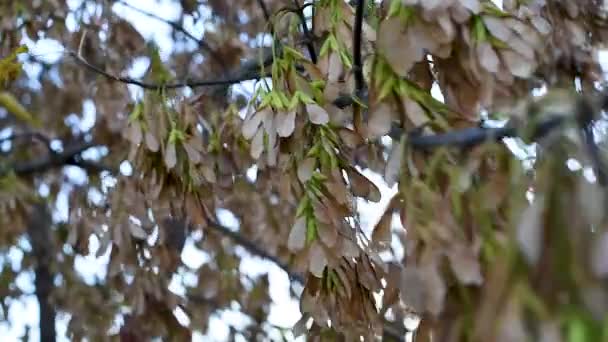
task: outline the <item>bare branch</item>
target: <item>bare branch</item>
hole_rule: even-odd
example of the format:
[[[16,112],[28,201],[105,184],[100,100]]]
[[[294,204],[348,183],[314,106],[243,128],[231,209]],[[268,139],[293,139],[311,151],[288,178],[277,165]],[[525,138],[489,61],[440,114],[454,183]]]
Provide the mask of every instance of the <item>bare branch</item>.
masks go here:
[[[288,265],[277,257],[269,253],[250,240],[238,233],[222,225],[218,222],[215,221],[210,223],[209,227],[213,229],[217,232],[229,238],[239,245],[243,247],[249,252],[255,255],[272,262],[284,270],[291,280],[296,281],[301,284],[304,284],[305,280],[303,276],[295,273],[291,271]]]
[[[149,83],[128,77],[123,77],[111,74],[100,68],[89,63],[75,52],[68,52],[74,58],[77,63],[96,73],[97,73],[112,81],[116,81],[122,83],[136,85],[142,88],[150,90],[173,89],[188,87],[194,88],[198,87],[224,85],[231,85],[245,81],[259,78],[259,73],[254,73],[232,78],[212,80],[202,80],[184,81],[175,83],[161,84]]]
[[[355,86],[356,96],[360,97],[364,87],[364,82],[361,50],[362,46],[362,37],[363,15],[364,10],[365,0],[359,0],[356,8],[355,19],[353,30],[353,69],[355,80]]]
[[[521,133],[515,127],[507,126],[508,127],[494,128],[475,127],[458,130],[442,134],[428,135],[420,135],[416,133],[410,133],[408,140],[411,145],[417,149],[428,149],[446,146],[465,148],[472,147],[490,141],[498,141],[507,137],[517,137]],[[533,133],[532,138],[537,139],[542,138],[554,129],[558,127],[564,122],[563,117],[557,116],[552,116],[538,124]],[[391,135],[394,138],[399,138],[401,133],[396,132],[401,129],[394,129]]]
[[[260,7],[267,22],[270,22],[271,18],[270,12],[269,11],[266,5],[264,0],[257,0],[259,7]]]
[[[28,235],[32,248],[32,252],[36,262],[35,267],[35,291],[37,299],[39,303],[40,341],[45,342],[54,342],[56,339],[56,334],[55,323],[56,311],[51,301],[51,293],[54,287],[52,269],[51,265],[53,261],[53,248],[49,225],[52,221],[48,209],[44,203],[40,203],[34,205],[30,213],[27,228]]]
[[[24,132],[20,133],[15,133],[3,138],[0,138],[0,145],[8,141],[12,141],[23,140],[32,141],[36,140],[40,142],[46,146],[50,153],[52,152],[50,140],[47,136],[39,132]]]
[[[312,36],[308,28],[306,19],[304,15],[303,11],[305,7],[301,7],[298,2],[298,0],[293,0],[296,7],[296,12],[301,22],[303,35],[306,41],[306,45],[312,62],[315,64],[317,63],[317,57],[314,46],[314,41]]]
[[[46,171],[50,169],[64,166],[73,163],[74,158],[86,150],[93,147],[98,146],[98,144],[91,142],[86,142],[82,141],[68,146],[61,152],[50,153],[44,157],[33,160],[11,164],[4,168],[0,168],[0,177],[5,175],[12,171],[21,176],[29,175],[33,173]]]

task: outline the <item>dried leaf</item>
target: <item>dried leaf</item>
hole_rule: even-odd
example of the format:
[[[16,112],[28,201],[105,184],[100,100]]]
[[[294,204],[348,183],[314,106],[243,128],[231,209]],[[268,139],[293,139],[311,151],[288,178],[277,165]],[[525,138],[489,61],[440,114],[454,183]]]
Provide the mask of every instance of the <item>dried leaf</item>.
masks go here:
[[[481,9],[481,5],[479,0],[460,0],[460,4],[464,7],[471,11],[473,14],[477,14],[479,13]]]
[[[254,136],[258,131],[258,129],[268,114],[272,114],[272,110],[268,107],[266,107],[258,112],[253,113],[250,118],[246,118],[243,123],[242,130],[243,137],[249,140],[254,137]]]
[[[597,238],[593,241],[591,253],[591,268],[593,272],[597,277],[604,278],[608,277],[608,232],[601,232]]]
[[[338,132],[340,138],[343,143],[349,148],[353,149],[363,144],[364,141],[362,137],[357,133],[349,129],[345,128],[341,128]]]
[[[169,170],[176,166],[177,161],[176,148],[176,147],[175,143],[170,142],[167,146],[164,156],[164,161],[166,166]]]
[[[498,56],[490,44],[486,42],[483,42],[477,45],[477,52],[480,64],[483,68],[492,73],[497,73],[499,65],[499,61]]]
[[[288,137],[294,132],[295,128],[295,122],[296,112],[292,110],[286,113],[277,113],[276,120],[277,129],[277,134],[281,137]]]
[[[288,238],[287,246],[290,251],[294,253],[303,249],[305,245],[306,241],[306,217],[297,218],[292,228]]]
[[[352,191],[355,196],[362,197],[373,202],[379,202],[381,198],[380,191],[376,185],[361,174],[357,170],[353,169],[349,169],[347,172],[348,174],[351,187]]]
[[[297,338],[307,333],[308,331],[307,324],[311,317],[308,314],[304,313],[301,318],[297,321],[295,325],[293,326],[292,331],[294,338]]]
[[[131,123],[128,127],[126,135],[127,140],[131,141],[134,145],[138,145],[141,143],[142,139],[142,130],[140,125],[136,123]]]
[[[313,103],[314,104],[307,104],[306,106],[306,110],[308,114],[309,119],[313,124],[322,125],[327,124],[329,121],[329,115],[326,110],[322,107],[318,105]]]
[[[322,246],[318,243],[314,242],[311,247],[309,253],[310,262],[309,265],[309,270],[315,277],[321,278],[325,269],[327,265],[327,258],[324,251]]]
[[[334,226],[327,223],[323,223],[317,222],[317,232],[321,241],[328,247],[333,247],[336,243],[338,237],[338,233]]]
[[[340,204],[346,205],[349,204],[352,197],[349,192],[342,180],[338,179],[333,181],[327,181],[325,184],[331,194],[337,201]]]
[[[578,193],[578,202],[581,209],[581,213],[588,223],[594,227],[598,227],[601,223],[605,215],[606,194],[604,188],[591,183],[582,177],[581,177],[577,191]]]
[[[513,76],[524,78],[527,78],[531,76],[534,70],[535,66],[533,61],[527,59],[523,56],[513,51],[509,50],[500,51],[504,62],[507,67]]]
[[[402,172],[403,159],[405,154],[405,137],[402,137],[398,142],[398,143],[393,145],[388,159],[386,165],[384,176],[384,178],[388,186],[389,187],[393,187],[395,183],[399,180]]]
[[[483,278],[478,257],[466,246],[457,244],[453,246],[447,254],[450,262],[451,267],[458,280],[465,285],[481,285]]]
[[[426,304],[425,300],[426,296],[426,285],[418,268],[413,266],[403,268],[402,277],[400,284],[400,289],[402,300],[406,306],[412,308],[415,312],[422,313],[426,312]]]
[[[380,250],[384,250],[389,248],[392,240],[392,212],[391,208],[388,208],[381,217],[379,221],[373,229],[371,238],[372,244],[376,249]]]
[[[406,76],[409,71],[418,59],[418,46],[414,46],[410,40],[406,30],[400,18],[395,16],[382,21],[378,31],[378,50],[386,59],[394,71],[401,76]]]
[[[148,234],[145,231],[141,226],[134,224],[129,224],[129,227],[130,233],[133,237],[137,239],[142,240],[146,239]]]
[[[403,102],[407,116],[416,127],[420,127],[429,122],[430,120],[426,112],[418,102],[404,97]]]
[[[146,131],[145,136],[145,143],[147,148],[152,152],[158,152],[160,148],[160,145],[158,140],[155,135],[151,132],[150,131]]]
[[[383,102],[373,108],[370,114],[367,133],[368,133],[368,138],[373,139],[386,135],[390,130],[393,119],[393,114],[392,109],[387,103]]]
[[[184,148],[188,157],[188,159],[191,163],[195,165],[201,162],[201,156],[199,152],[192,146],[190,142],[187,142],[181,146],[185,147]]]
[[[259,129],[253,138],[251,142],[250,153],[251,157],[255,159],[258,159],[262,153],[264,149],[264,131],[263,129]]]
[[[493,16],[485,15],[481,17],[486,27],[491,35],[505,42],[509,41],[512,37],[513,33],[506,23],[501,19]]]
[[[316,159],[314,158],[306,158],[298,165],[297,174],[299,180],[303,183],[307,182],[312,176],[314,171],[315,171],[316,165]]]
[[[521,217],[516,233],[517,241],[522,252],[529,263],[535,265],[538,261],[540,257],[542,245],[542,235],[543,231],[542,222],[542,215],[545,208],[544,199],[541,194],[535,198],[533,203],[525,209]]]
[[[539,16],[534,16],[531,18],[531,22],[538,32],[543,35],[548,35],[552,30],[551,24],[545,19]]]
[[[441,276],[437,265],[432,263],[420,268],[421,276],[426,289],[425,302],[426,310],[433,315],[439,315],[443,309],[444,302],[447,291],[447,288]]]

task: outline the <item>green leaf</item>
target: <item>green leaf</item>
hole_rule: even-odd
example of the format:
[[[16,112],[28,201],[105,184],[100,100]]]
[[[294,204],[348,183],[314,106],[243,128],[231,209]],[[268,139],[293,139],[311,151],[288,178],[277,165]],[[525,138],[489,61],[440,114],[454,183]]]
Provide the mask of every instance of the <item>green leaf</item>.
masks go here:
[[[303,198],[301,199],[296,212],[296,218],[302,216],[305,212],[309,206],[310,202],[309,198],[307,196],[303,196]]]
[[[143,102],[139,102],[135,104],[135,105],[132,112],[131,112],[129,116],[128,121],[131,122],[137,121],[142,118],[143,110]]]
[[[317,229],[315,219],[311,217],[308,217],[306,221],[307,226],[306,233],[306,244],[310,244],[312,242],[316,240],[317,234]]]
[[[153,44],[149,44],[149,52],[151,61],[150,68],[150,77],[156,82],[162,84],[166,83],[172,79],[171,73],[169,71],[164,65],[161,59],[158,46]]]
[[[169,143],[172,144],[183,141],[185,139],[185,135],[184,132],[174,128],[175,129],[172,129],[169,135]]]
[[[395,79],[391,77],[392,78],[387,79],[386,82],[383,83],[378,95],[378,101],[380,101],[387,97],[389,95],[390,95],[393,90],[395,82]]]
[[[486,29],[482,19],[481,16],[474,16],[473,19],[473,24],[471,30],[471,35],[474,41],[481,42],[482,42],[488,39],[488,33]]]
[[[40,127],[41,124],[38,118],[35,118],[17,99],[13,94],[6,92],[0,92],[0,107],[3,107],[20,121],[35,127]]]
[[[22,69],[22,64],[16,60],[18,54],[29,52],[27,46],[23,45],[14,50],[10,55],[5,58],[0,59],[0,85],[1,89],[7,86],[9,82],[11,82],[18,78],[21,73]]]
[[[328,54],[331,47],[329,38],[327,38],[322,45],[319,54],[319,56],[322,57],[326,56]]]
[[[402,7],[401,1],[391,1],[389,9],[387,14],[387,18],[390,17],[395,16],[399,14]]]
[[[283,47],[284,55],[286,58],[290,57],[297,60],[305,60],[305,58],[303,54],[296,50],[286,45],[284,46]]]

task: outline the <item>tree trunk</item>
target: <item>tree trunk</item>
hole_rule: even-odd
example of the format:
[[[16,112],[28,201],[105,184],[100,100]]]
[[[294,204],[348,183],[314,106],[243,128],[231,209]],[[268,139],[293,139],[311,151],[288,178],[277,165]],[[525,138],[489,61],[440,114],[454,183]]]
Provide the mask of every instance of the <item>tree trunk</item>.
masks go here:
[[[35,267],[35,291],[37,299],[39,303],[39,316],[40,338],[40,342],[52,342],[56,341],[56,335],[55,322],[56,312],[54,307],[50,300],[53,287],[53,276],[51,270],[51,266],[53,258],[53,244],[50,232],[52,220],[46,204],[37,204],[32,207],[28,223],[28,233],[30,242],[32,246],[32,252],[36,260]]]

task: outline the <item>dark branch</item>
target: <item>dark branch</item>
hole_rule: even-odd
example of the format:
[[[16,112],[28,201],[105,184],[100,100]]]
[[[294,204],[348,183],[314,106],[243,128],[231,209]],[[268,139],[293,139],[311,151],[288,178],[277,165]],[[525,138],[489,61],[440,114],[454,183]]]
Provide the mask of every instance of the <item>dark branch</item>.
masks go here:
[[[211,222],[209,226],[217,232],[229,238],[252,254],[272,262],[281,268],[288,275],[290,279],[296,281],[301,284],[304,284],[305,280],[302,275],[293,273],[290,269],[288,265],[277,257],[269,253],[250,240],[238,233],[233,231],[217,222]]]
[[[315,50],[312,36],[308,28],[307,23],[303,10],[306,7],[301,7],[298,2],[298,0],[294,0],[294,4],[295,4],[297,9],[296,12],[301,22],[303,34],[306,41],[306,45],[312,62],[315,64],[317,63],[317,56]]]
[[[119,170],[110,166],[97,161],[87,160],[83,159],[80,154],[76,155],[67,162],[68,165],[76,166],[88,172],[101,172],[105,171],[115,175],[119,173]]]
[[[3,138],[0,138],[0,145],[4,143],[9,141],[13,142],[18,140],[37,141],[41,142],[48,150],[50,154],[53,151],[51,147],[51,143],[49,138],[43,134],[39,132],[23,132],[21,133],[15,133]]]
[[[149,83],[128,77],[123,77],[111,74],[100,68],[89,63],[75,52],[68,53],[74,58],[77,63],[98,74],[103,76],[109,80],[129,84],[136,85],[142,88],[150,90],[170,89],[174,89],[188,87],[194,88],[207,86],[230,85],[250,80],[259,78],[259,73],[251,73],[230,78],[211,80],[202,80],[184,81],[175,83],[161,84]]]
[[[270,13],[266,5],[264,0],[257,0],[259,6],[263,13],[264,17],[266,20],[266,21],[270,23],[271,17]]]
[[[56,339],[56,334],[55,323],[56,311],[51,301],[51,295],[53,288],[53,275],[51,271],[51,265],[53,261],[53,248],[49,225],[52,221],[51,217],[45,204],[40,203],[33,206],[30,213],[27,227],[27,231],[32,248],[32,252],[35,259],[35,291],[37,299],[39,303],[40,339],[41,342],[54,342]]]
[[[363,15],[364,10],[365,0],[359,0],[356,8],[353,37],[353,69],[355,80],[355,86],[356,96],[360,98],[364,87],[364,82],[362,60],[362,37]]]
[[[477,127],[458,130],[442,134],[429,135],[409,134],[409,142],[415,149],[429,149],[438,147],[447,146],[466,148],[481,144],[485,142],[496,141],[509,137],[517,137],[521,133],[514,127],[509,126],[498,128],[491,128]],[[562,124],[564,120],[563,117],[555,116],[547,119],[538,124],[533,133],[532,138],[537,139],[541,138]],[[396,128],[390,135],[394,138],[398,138],[401,135]]]
[[[79,142],[66,147],[62,152],[49,153],[48,155],[35,160],[31,160],[8,165],[8,167],[0,168],[0,178],[13,170],[17,175],[24,176],[29,175],[33,173],[40,172],[70,164],[77,165],[78,163],[74,158],[87,149],[97,146],[97,144],[92,142]]]

